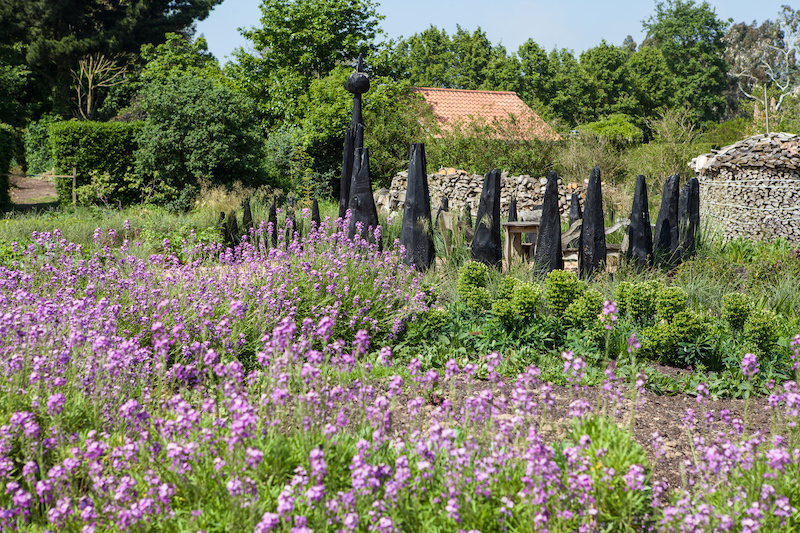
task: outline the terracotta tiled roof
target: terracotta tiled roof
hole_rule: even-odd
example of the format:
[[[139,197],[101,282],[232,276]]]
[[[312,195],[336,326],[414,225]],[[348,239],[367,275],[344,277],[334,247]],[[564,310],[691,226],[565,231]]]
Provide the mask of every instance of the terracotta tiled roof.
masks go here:
[[[518,122],[520,126],[515,132],[508,132],[507,138],[521,138],[521,140],[529,140],[533,137],[543,140],[561,140],[560,136],[513,92],[430,88],[412,88],[412,90],[422,95],[433,110],[442,129],[446,131],[462,121],[480,121],[488,124],[496,120],[505,121],[512,115]]]

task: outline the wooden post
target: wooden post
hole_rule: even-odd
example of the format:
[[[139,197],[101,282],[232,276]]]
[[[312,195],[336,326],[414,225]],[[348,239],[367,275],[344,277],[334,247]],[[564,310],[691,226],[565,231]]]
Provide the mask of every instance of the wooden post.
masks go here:
[[[72,195],[73,207],[76,207],[77,197],[76,191],[77,185],[77,174],[76,167],[73,167],[72,180]]]

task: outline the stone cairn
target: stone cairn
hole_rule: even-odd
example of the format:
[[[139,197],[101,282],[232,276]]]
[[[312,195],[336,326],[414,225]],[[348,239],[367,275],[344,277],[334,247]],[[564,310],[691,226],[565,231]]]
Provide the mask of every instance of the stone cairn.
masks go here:
[[[800,136],[784,133],[773,133],[754,136],[693,159],[688,165],[696,172],[699,183],[699,192],[703,199],[700,214],[712,233],[717,233],[725,242],[738,237],[760,240],[782,237],[793,243],[800,243]]]

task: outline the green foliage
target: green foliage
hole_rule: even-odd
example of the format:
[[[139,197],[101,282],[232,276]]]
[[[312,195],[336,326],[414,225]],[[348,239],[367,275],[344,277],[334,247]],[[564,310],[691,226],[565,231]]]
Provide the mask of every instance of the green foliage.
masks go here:
[[[547,274],[545,281],[545,297],[548,303],[549,308],[556,314],[562,314],[569,305],[571,303],[577,299],[586,288],[586,284],[580,280],[574,272],[565,270],[554,270]]]
[[[520,320],[527,321],[533,318],[536,314],[541,301],[542,291],[541,287],[537,284],[529,283],[519,283],[514,287],[511,301],[514,311]]]
[[[633,285],[630,281],[621,281],[614,287],[614,298],[618,311],[620,315],[629,314],[627,308],[628,296]]]
[[[723,296],[722,305],[722,317],[729,325],[732,330],[742,330],[746,322],[753,310],[753,305],[752,301],[748,295],[741,293],[728,293]]]
[[[662,109],[655,117],[647,118],[645,121],[653,141],[630,150],[627,155],[627,167],[631,169],[632,173],[645,175],[651,191],[660,191],[667,177],[674,174],[685,175],[687,162],[705,150],[694,143],[697,136],[694,123],[695,118],[692,110],[686,107]]]
[[[585,129],[577,135],[570,135],[561,151],[557,153],[555,167],[563,179],[581,183],[588,178],[593,167],[599,166],[603,180],[618,183],[627,177],[629,173],[626,159],[621,151],[609,138],[599,135],[592,131]]]
[[[515,323],[519,317],[515,307],[511,300],[507,299],[495,299],[491,305],[491,313],[493,317],[505,326],[509,326]]]
[[[80,59],[90,54],[99,53],[111,56],[118,54],[138,54],[143,43],[164,43],[166,33],[187,31],[195,20],[202,19],[222,0],[132,0],[124,2],[68,2],[52,1],[6,0],[0,13],[0,44],[19,51],[27,66],[49,87],[53,110],[65,115],[70,106],[69,89],[72,71]]]
[[[579,131],[592,133],[608,140],[617,148],[621,148],[627,145],[641,142],[643,139],[643,133],[641,129],[634,125],[631,121],[631,117],[623,114],[614,114],[598,121],[589,123],[579,127]]]
[[[660,49],[670,70],[675,77],[676,101],[689,103],[699,120],[713,120],[720,117],[725,107],[725,102],[722,93],[727,87],[727,66],[723,57],[726,45],[724,38],[728,24],[718,19],[712,7],[707,3],[696,4],[693,0],[669,0],[656,3],[656,13],[643,23],[650,43]]]
[[[136,137],[142,129],[142,123],[125,123],[121,122],[105,123],[86,121],[66,121],[51,124],[48,129],[52,160],[56,175],[71,175],[73,167],[77,169],[77,187],[90,185],[92,173],[107,174],[115,179],[127,175],[134,166],[134,153],[136,149]],[[57,178],[56,185],[59,201],[64,205],[72,203],[72,178]],[[107,198],[113,204],[128,198]],[[85,194],[85,199],[91,195]]]
[[[636,116],[643,117],[653,117],[659,109],[673,107],[675,100],[675,81],[671,73],[661,50],[654,47],[644,46],[639,48],[628,60],[628,68],[630,72],[638,105]]]
[[[675,324],[664,321],[662,321],[652,326],[647,326],[641,329],[641,336],[639,339],[641,343],[641,353],[648,358],[654,360],[674,363],[676,358],[676,347],[679,340]]]
[[[147,86],[141,104],[147,118],[137,137],[136,166],[137,175],[146,183],[146,195],[152,201],[169,204],[175,209],[188,209],[199,189],[200,180],[230,186],[236,181],[240,181],[246,186],[259,186],[263,181],[261,162],[263,146],[255,118],[255,106],[250,100],[226,87],[204,78],[188,75],[169,78],[162,83],[152,83]]]
[[[439,137],[427,138],[426,153],[429,168],[455,167],[477,174],[484,174],[492,168],[499,168],[515,175],[545,176],[553,167],[557,148],[555,144],[549,141],[538,140],[537,134],[511,115],[506,119],[487,123],[483,120],[465,119],[454,124]]]
[[[676,286],[663,286],[658,289],[656,296],[655,305],[656,313],[659,318],[671,321],[679,313],[685,310],[689,296],[683,288]]]
[[[0,123],[0,211],[10,210],[12,206],[9,194],[9,180],[7,174],[10,169],[10,164],[15,154],[16,138],[16,133],[13,127],[6,124]]]
[[[397,79],[408,79],[413,86],[431,87],[441,87],[476,90],[517,90],[519,82],[519,63],[513,55],[509,56],[502,45],[492,45],[485,33],[479,28],[471,32],[457,25],[455,34],[449,36],[445,30],[440,30],[434,26],[397,43],[386,54],[380,66],[387,70]]]
[[[780,325],[778,317],[771,309],[763,309],[756,312],[751,312],[744,323],[743,330],[746,339],[753,343],[761,349],[766,349],[777,340]]]
[[[679,340],[697,339],[707,332],[711,324],[711,320],[707,315],[690,310],[684,310],[677,313],[671,321],[675,328],[676,334]]]
[[[597,415],[591,415],[581,418],[572,420],[562,447],[579,445],[583,436],[589,437],[586,446],[586,456],[591,467],[586,472],[592,479],[595,492],[594,501],[598,514],[597,519],[600,524],[612,524],[624,517],[625,526],[632,529],[638,524],[642,525],[646,523],[651,511],[650,465],[645,451],[642,446],[633,440],[632,436],[608,417]],[[627,475],[634,468],[641,468],[641,473],[644,477],[641,490],[630,490],[622,476],[613,476],[613,473]]]
[[[169,77],[189,75],[221,80],[222,74],[216,59],[208,50],[208,45],[205,37],[199,37],[192,41],[184,35],[175,33],[167,33],[165,36],[166,42],[159,44],[144,44],[140,51],[142,59],[146,62],[140,74],[141,81],[145,83],[154,82],[165,82]]]
[[[521,283],[519,279],[509,276],[504,276],[500,281],[497,290],[497,299],[511,300],[514,294],[515,290]]]
[[[635,283],[624,289],[625,311],[632,317],[637,320],[646,320],[651,318],[656,312],[656,301],[657,295],[661,286],[658,281],[652,280],[648,281]]]
[[[594,289],[587,289],[581,294],[579,298],[568,305],[564,312],[565,318],[571,323],[573,327],[582,328],[588,328],[592,322],[597,322],[602,309],[604,300],[602,294],[598,291]]]
[[[486,286],[488,282],[488,267],[484,264],[473,260],[462,265],[458,272],[457,291],[460,299],[468,308],[476,312],[479,312],[489,307],[491,300],[491,296]]]
[[[609,44],[603,40],[599,45],[582,53],[580,57],[580,65],[593,79],[596,84],[597,100],[594,111],[598,117],[613,117],[623,113],[621,121],[625,121],[624,114],[631,114],[637,111],[637,104],[634,86],[630,70],[628,66],[628,54],[620,48]],[[606,130],[615,129],[619,130],[620,126],[607,125]]]
[[[301,2],[290,0],[262,0],[261,5],[261,26],[242,31],[243,36],[251,42],[251,48],[259,52],[252,54],[240,47],[233,53],[237,63],[229,63],[226,72],[236,87],[254,99],[266,116],[265,125],[267,130],[284,125],[298,125],[302,114],[298,99],[309,89],[313,80],[324,78],[338,66],[354,61],[359,54],[369,55],[371,44],[379,30],[376,6],[371,0],[312,0]]]
[[[40,174],[48,171],[53,168],[53,164],[49,136],[49,125],[62,120],[54,115],[46,115],[38,121],[30,123],[25,130],[24,141],[27,169],[27,173]]]

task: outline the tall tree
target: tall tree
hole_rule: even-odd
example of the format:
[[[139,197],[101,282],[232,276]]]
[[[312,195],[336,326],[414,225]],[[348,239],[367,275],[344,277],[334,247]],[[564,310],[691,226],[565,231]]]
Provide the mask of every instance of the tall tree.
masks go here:
[[[267,115],[267,125],[272,126],[286,121],[296,124],[299,119],[297,100],[308,88],[313,80],[325,77],[338,65],[352,62],[361,54],[367,54],[374,50],[374,38],[380,31],[378,24],[383,17],[377,13],[373,0],[263,0],[261,4],[261,27],[242,31],[242,35],[252,43],[254,54],[240,48],[233,53],[238,63],[229,67],[227,72],[241,89],[255,98]]]
[[[676,79],[676,97],[679,102],[688,102],[700,120],[714,120],[722,115],[725,105],[723,93],[727,85],[727,65],[723,57],[725,46],[724,38],[728,23],[718,19],[713,8],[705,1],[698,5],[692,0],[669,0],[656,4],[656,13],[643,23],[648,36],[645,45],[650,44],[660,49],[670,70]]]
[[[172,31],[190,31],[194,21],[206,18],[212,8],[222,0],[16,0],[0,0],[0,47],[17,49],[28,68],[46,80],[51,89],[54,109],[63,112],[68,106],[68,94],[72,70],[76,68],[80,59],[93,54],[138,53],[142,43],[164,43],[165,33]]]
[[[581,54],[580,61],[582,68],[597,81],[598,93],[598,106],[594,112],[599,116],[606,116],[617,113],[623,113],[631,115],[636,113],[638,105],[629,68],[627,63],[628,54],[621,49],[608,44],[603,40],[599,45],[586,51]]]
[[[675,80],[670,72],[662,52],[657,48],[647,46],[639,49],[628,58],[628,65],[638,105],[636,115],[646,118],[652,118],[660,108],[673,106],[676,89]]]

